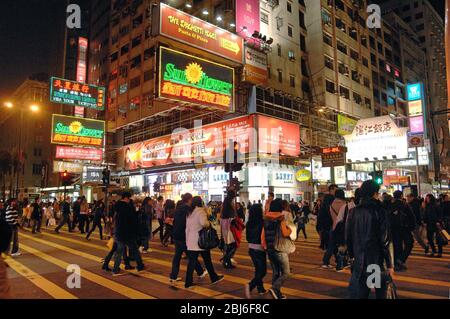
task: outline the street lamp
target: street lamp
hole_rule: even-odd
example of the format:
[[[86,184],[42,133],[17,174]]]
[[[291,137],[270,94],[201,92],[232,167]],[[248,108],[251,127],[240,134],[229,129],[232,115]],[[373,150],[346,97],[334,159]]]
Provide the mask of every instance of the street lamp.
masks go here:
[[[8,108],[12,108],[14,106],[12,102],[8,101],[4,103],[4,106]]]
[[[34,104],[30,106],[30,110],[33,112],[37,112],[39,110],[39,106],[38,106]]]

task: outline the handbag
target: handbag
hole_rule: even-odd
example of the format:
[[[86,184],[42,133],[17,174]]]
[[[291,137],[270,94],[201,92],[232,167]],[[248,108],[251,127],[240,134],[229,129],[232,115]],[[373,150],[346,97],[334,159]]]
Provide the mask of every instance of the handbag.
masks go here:
[[[198,245],[200,249],[208,250],[213,249],[219,246],[220,241],[216,230],[212,227],[207,227],[209,228],[204,228],[199,231],[199,236]]]

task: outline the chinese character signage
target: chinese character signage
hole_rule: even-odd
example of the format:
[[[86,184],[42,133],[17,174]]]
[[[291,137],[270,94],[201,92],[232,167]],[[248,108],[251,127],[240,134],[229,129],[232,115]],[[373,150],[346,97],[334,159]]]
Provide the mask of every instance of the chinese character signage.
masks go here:
[[[352,133],[355,126],[357,122],[357,120],[355,120],[340,114],[338,114],[338,134],[342,136],[347,135]]]
[[[105,122],[103,121],[83,118],[53,114],[52,117],[52,122],[51,143],[56,144],[62,144],[78,146],[81,145],[102,148],[104,143]]]
[[[267,54],[255,50],[247,47],[245,49],[245,63],[243,75],[243,81],[251,83],[256,85],[260,85],[264,86],[267,85],[268,77]]]
[[[105,94],[106,96],[105,88],[73,81],[52,77],[50,84],[50,101],[52,102],[65,104],[75,106],[79,106],[99,110],[104,110],[105,106]]]
[[[323,148],[321,151],[322,163],[322,167],[330,167],[341,166],[345,165],[346,161],[345,157],[346,151],[347,150],[343,147],[335,146],[337,147],[333,147]]]
[[[305,182],[310,180],[312,176],[311,171],[306,169],[300,169],[302,170],[298,170],[295,175],[296,180],[300,182]]]
[[[242,64],[243,60],[243,54],[244,42],[242,37],[208,23],[186,13],[173,8],[161,2],[160,7],[160,14],[158,18],[160,19],[159,30],[159,34],[172,39],[182,42],[186,44],[226,58]]]
[[[260,31],[260,5],[259,0],[240,0],[236,2],[236,32],[243,35],[250,38],[254,31]]]
[[[98,161],[102,161],[103,157],[103,152],[101,149],[87,148],[74,147],[60,146],[56,146],[56,159],[68,159],[85,160]]]
[[[159,98],[165,98],[207,106],[225,111],[234,111],[234,69],[223,65],[218,64],[176,51],[166,48],[160,47],[160,54],[159,91]]]
[[[84,183],[89,182],[94,183],[98,183],[102,181],[102,172],[104,168],[105,167],[95,166],[84,166],[83,169],[82,177]]]
[[[413,84],[408,84],[407,87],[407,95],[408,101],[412,101],[417,100],[422,98],[422,90],[421,83],[417,83]]]
[[[347,151],[346,158],[354,162],[359,161],[363,162],[368,161],[372,161],[376,158],[383,161],[383,157],[390,159],[394,158],[401,159],[408,158],[407,132],[408,128],[399,128],[395,123],[390,116],[383,116],[365,119],[362,119],[358,121],[352,134],[344,136]]]
[[[79,37],[78,40],[78,59],[77,64],[76,77],[77,81],[81,83],[85,83],[86,81],[87,67],[86,68],[87,60],[88,39],[83,37]]]

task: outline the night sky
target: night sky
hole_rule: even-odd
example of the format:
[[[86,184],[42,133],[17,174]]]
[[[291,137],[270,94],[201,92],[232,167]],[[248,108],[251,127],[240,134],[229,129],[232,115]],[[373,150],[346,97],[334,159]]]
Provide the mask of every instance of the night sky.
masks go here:
[[[22,81],[32,74],[42,72],[55,75],[59,63],[58,56],[62,56],[63,43],[60,34],[64,31],[59,23],[64,23],[67,0],[1,0],[0,23],[0,100],[7,98]],[[431,0],[442,15],[444,11],[444,0]]]

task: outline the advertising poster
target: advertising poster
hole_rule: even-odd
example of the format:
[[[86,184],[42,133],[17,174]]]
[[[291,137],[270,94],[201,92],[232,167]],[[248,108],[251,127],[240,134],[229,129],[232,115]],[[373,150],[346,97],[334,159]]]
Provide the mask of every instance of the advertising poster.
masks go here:
[[[74,147],[60,146],[56,146],[56,154],[55,158],[60,159],[68,159],[85,160],[98,161],[102,161],[103,157],[103,153],[102,149],[86,148]]]
[[[50,102],[65,104],[73,106],[79,106],[96,110],[104,110],[105,106],[106,91],[104,87],[100,87],[96,86],[54,77],[52,77],[50,81]]]
[[[259,151],[261,153],[267,153],[276,154],[281,152],[281,155],[285,155],[297,157],[300,153],[300,129],[298,124],[278,119],[260,115],[258,115],[258,129]]]
[[[51,142],[52,144],[79,145],[102,148],[104,143],[105,121],[82,118],[62,115],[56,114],[52,114],[52,123]]]
[[[243,60],[243,53],[244,43],[243,38],[237,35],[201,20],[182,11],[180,11],[161,2],[160,7],[160,17],[159,34],[172,39],[185,43],[189,45],[209,52],[215,54],[242,64]]]
[[[225,111],[234,111],[234,69],[223,65],[218,64],[167,48],[160,47],[159,97],[207,106]]]

